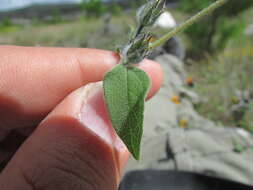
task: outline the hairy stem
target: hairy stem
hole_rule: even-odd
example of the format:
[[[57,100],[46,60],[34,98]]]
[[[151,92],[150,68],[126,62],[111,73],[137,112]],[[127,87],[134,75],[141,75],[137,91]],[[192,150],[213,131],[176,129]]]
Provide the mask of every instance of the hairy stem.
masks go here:
[[[177,27],[170,32],[166,34],[159,39],[153,43],[150,44],[149,48],[152,49],[153,49],[160,46],[166,42],[168,40],[180,32],[184,30],[193,24],[197,22],[203,18],[204,17],[211,13],[218,8],[225,4],[225,3],[230,0],[217,0],[217,1],[213,3],[208,7],[204,9],[194,16],[192,17],[188,20]]]

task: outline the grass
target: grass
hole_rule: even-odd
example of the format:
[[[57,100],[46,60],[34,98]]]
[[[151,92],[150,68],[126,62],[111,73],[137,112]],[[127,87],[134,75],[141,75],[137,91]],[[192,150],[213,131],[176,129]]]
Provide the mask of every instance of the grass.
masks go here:
[[[73,22],[67,22],[55,24],[40,24],[32,25],[21,28],[16,28],[16,26],[10,26],[16,29],[11,30],[10,27],[0,28],[0,44],[7,44],[27,46],[41,46],[80,47],[87,47],[109,49],[114,49],[115,44],[125,39],[126,35],[125,35],[129,29],[128,25],[132,23],[132,21],[129,17],[119,16],[117,18],[113,18],[110,25],[111,32],[107,33],[104,32],[106,26],[101,19],[88,19],[80,18]]]
[[[213,57],[207,55],[205,59],[198,62],[191,62],[190,66],[187,67],[189,72],[195,79],[196,85],[195,89],[200,96],[207,99],[204,102],[195,106],[198,112],[206,117],[216,121],[221,122],[225,125],[232,126],[239,126],[253,132],[253,105],[252,98],[249,104],[249,108],[243,118],[239,121],[231,115],[231,108],[237,103],[235,99],[238,99],[238,91],[242,92],[251,91],[252,94],[253,86],[253,37],[242,36],[238,39],[230,42],[230,43],[226,50]]]
[[[230,41],[224,52],[221,52],[217,55],[212,57],[207,55],[205,59],[188,67],[190,74],[195,77],[197,94],[198,92],[201,97],[205,97],[207,101],[195,106],[198,112],[206,117],[218,122],[222,122],[224,125],[231,126],[239,126],[253,133],[253,103],[252,96],[248,105],[248,109],[243,117],[239,120],[232,115],[230,111],[234,105],[235,107],[238,91],[244,92],[247,91],[253,93],[253,36],[247,36],[243,34],[236,39]],[[253,8],[244,13],[241,17],[246,24],[252,24],[251,15],[253,15]]]
[[[17,25],[13,25],[9,26],[0,26],[0,33],[8,33],[15,32],[19,31],[22,27]]]
[[[243,34],[242,35],[230,41],[224,51],[220,52],[216,55],[209,55],[207,54],[205,58],[199,61],[194,61],[190,60],[187,69],[189,73],[195,80],[195,90],[203,100],[203,102],[195,106],[196,110],[202,115],[218,123],[221,123],[226,126],[237,127],[241,127],[253,133],[253,96],[251,98],[244,116],[239,120],[231,114],[232,108],[238,105],[238,92],[245,92],[245,91],[253,93],[253,36],[247,36]],[[247,24],[252,24],[251,16],[253,15],[253,9],[250,9],[238,18]],[[187,39],[185,39],[186,43]]]

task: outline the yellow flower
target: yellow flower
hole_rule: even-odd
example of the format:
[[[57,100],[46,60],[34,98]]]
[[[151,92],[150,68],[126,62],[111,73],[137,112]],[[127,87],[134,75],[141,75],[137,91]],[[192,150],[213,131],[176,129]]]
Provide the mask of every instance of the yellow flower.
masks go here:
[[[188,122],[189,123],[187,119],[180,119],[178,123],[181,128],[186,128],[188,126]]]

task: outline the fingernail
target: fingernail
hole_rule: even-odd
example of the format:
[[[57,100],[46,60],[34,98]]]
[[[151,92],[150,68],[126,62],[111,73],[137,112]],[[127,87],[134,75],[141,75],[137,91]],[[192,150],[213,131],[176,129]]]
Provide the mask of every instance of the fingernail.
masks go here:
[[[125,145],[118,136],[115,131],[110,121],[109,116],[104,99],[102,81],[97,83],[92,83],[84,87],[82,91],[82,99],[83,103],[82,104],[80,113],[79,118],[83,125],[90,129],[92,132],[100,138],[107,144],[111,147],[114,153],[114,160],[118,169],[119,174],[122,173],[122,170],[127,162],[129,153]]]
[[[82,103],[81,110],[79,116],[80,121],[88,128],[101,138],[107,142],[108,144],[112,144],[115,138],[116,138],[114,129],[113,129],[107,113],[107,111],[103,96],[103,91],[102,82],[97,82],[99,83],[92,83],[88,85],[86,85],[82,91]]]

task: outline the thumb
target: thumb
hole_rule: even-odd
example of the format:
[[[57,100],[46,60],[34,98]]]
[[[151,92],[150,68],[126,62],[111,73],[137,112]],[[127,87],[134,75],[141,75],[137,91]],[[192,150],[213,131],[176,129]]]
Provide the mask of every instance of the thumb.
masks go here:
[[[51,190],[59,189],[64,190],[74,189],[77,190],[116,190],[119,183],[121,173],[129,154],[125,146],[116,134],[109,121],[103,98],[102,87],[101,83],[93,83],[76,91],[70,95],[58,105],[38,127],[25,143],[21,147],[0,176],[0,185],[2,190],[34,190],[38,189]]]

